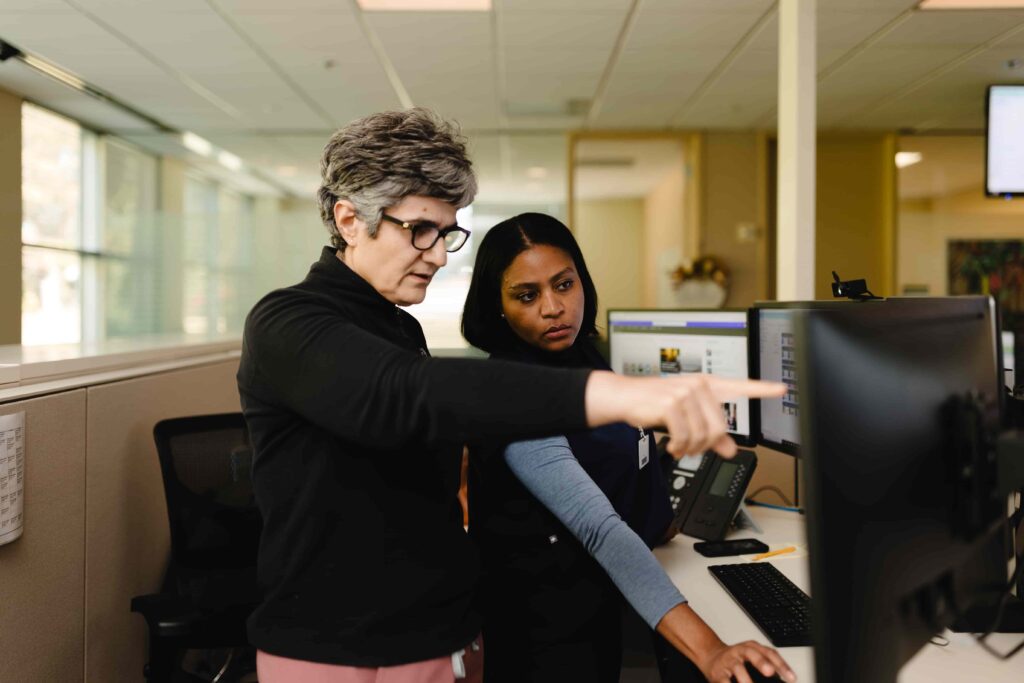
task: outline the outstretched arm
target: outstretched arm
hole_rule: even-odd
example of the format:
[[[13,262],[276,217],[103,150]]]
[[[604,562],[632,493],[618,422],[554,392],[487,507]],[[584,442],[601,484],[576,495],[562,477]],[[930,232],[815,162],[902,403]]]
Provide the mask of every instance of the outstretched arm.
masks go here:
[[[730,646],[723,643],[709,626],[692,610],[639,536],[628,527],[599,488],[581,467],[564,436],[512,443],[505,451],[505,459],[510,469],[529,491],[566,526],[603,568],[629,603],[648,624],[699,667],[706,677],[715,683],[729,681],[731,675],[740,683],[751,683],[743,665],[747,660],[767,675],[779,672],[786,680],[795,681],[795,676],[777,652],[752,641]]]

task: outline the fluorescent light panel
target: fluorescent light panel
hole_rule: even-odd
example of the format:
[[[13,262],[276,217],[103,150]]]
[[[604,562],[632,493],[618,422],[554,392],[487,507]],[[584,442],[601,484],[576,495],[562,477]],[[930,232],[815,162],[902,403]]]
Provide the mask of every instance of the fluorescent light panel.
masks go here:
[[[357,0],[360,7],[365,11],[479,11],[483,12],[491,10],[491,0]]]
[[[66,85],[82,92],[87,92],[87,87],[84,81],[63,69],[46,61],[32,55],[24,54],[21,58],[24,63],[40,71]]]
[[[208,157],[212,154],[213,146],[209,141],[191,132],[184,132],[181,137],[181,141],[184,147],[191,151],[204,157]]]
[[[218,163],[232,171],[237,171],[241,169],[242,165],[241,159],[237,156],[226,151],[220,151],[217,156]]]
[[[921,0],[917,8],[921,10],[973,10],[996,9],[1024,9],[1024,0]]]

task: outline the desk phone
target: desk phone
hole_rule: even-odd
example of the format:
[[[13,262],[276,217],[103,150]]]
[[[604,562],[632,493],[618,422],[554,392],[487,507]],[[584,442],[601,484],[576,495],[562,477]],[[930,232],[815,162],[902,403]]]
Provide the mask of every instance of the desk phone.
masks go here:
[[[724,459],[711,452],[705,453],[696,472],[690,471],[677,467],[673,468],[668,477],[670,498],[675,512],[673,527],[690,536],[704,540],[713,541],[722,539],[738,508],[755,469],[757,460],[755,453],[741,449],[733,459]]]

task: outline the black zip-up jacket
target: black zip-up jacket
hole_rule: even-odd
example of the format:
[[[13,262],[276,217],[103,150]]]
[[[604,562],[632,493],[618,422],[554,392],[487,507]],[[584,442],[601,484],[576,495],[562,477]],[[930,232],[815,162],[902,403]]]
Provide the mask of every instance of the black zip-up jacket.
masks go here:
[[[256,499],[264,521],[257,568],[265,599],[249,620],[249,640],[261,650],[284,657],[355,666],[389,666],[443,656],[465,646],[481,629],[475,599],[479,568],[477,554],[464,531],[457,499],[462,444],[474,438],[528,438],[585,428],[584,395],[589,370],[563,370],[484,360],[429,358],[421,328],[412,316],[390,303],[325,247],[303,283],[268,294],[253,308],[246,321],[238,380],[242,406],[254,449],[253,477]]]

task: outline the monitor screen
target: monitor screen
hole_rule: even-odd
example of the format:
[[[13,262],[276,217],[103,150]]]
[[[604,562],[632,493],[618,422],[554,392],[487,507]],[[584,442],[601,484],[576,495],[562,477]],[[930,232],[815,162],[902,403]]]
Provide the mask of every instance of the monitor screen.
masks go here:
[[[993,85],[988,88],[986,156],[986,194],[993,196],[1024,195],[1024,85]]]
[[[795,361],[794,319],[799,308],[759,308],[754,309],[757,319],[758,349],[758,375],[760,379],[787,384],[787,393],[780,399],[759,400],[760,424],[760,441],[763,445],[794,455],[799,444],[799,397]]]
[[[608,323],[611,368],[616,372],[628,376],[656,376],[669,377],[689,373],[706,373],[725,377],[745,379],[749,377],[747,311],[667,310],[609,310]],[[730,433],[740,445],[750,445],[753,433],[750,401],[743,400],[723,405]]]
[[[1010,331],[1004,331],[1001,333],[1002,341],[1003,365],[1004,369],[1006,385],[1012,388],[1016,386],[1014,369],[1015,363],[1015,340],[1014,333]]]

